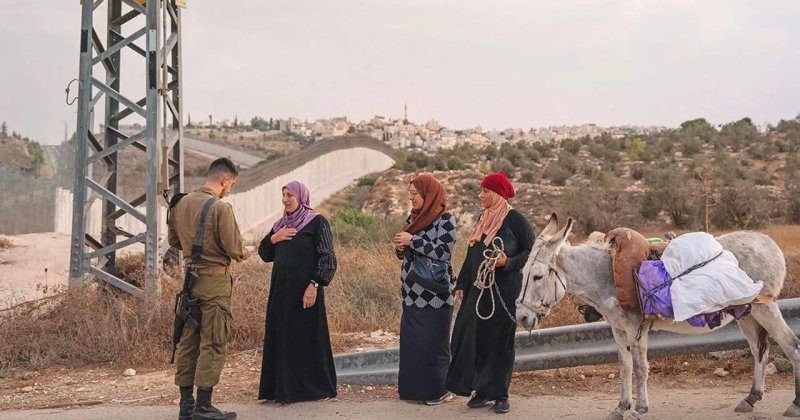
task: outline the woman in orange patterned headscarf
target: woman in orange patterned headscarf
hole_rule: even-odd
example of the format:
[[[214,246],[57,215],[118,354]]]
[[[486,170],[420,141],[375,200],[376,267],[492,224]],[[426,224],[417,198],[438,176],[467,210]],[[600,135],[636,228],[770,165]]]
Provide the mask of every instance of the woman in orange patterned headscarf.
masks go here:
[[[451,255],[456,239],[456,220],[447,210],[445,188],[431,174],[421,174],[410,182],[408,191],[412,209],[405,225],[395,237],[395,246],[398,258],[403,260],[401,272],[402,286],[401,290],[403,302],[400,330],[400,357],[398,379],[398,392],[401,399],[407,400],[422,401],[429,405],[439,405],[452,397],[445,387],[445,383],[450,356],[449,340],[453,306],[455,299],[453,293],[455,283],[451,268]],[[412,267],[420,265],[418,259],[424,262],[448,267],[441,278],[431,280],[420,275]]]

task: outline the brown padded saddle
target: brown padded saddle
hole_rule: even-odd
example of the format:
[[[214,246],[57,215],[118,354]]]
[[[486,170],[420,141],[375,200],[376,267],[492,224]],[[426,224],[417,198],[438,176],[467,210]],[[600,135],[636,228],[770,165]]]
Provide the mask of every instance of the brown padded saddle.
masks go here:
[[[641,308],[637,291],[637,281],[636,276],[643,261],[650,259],[658,259],[667,246],[667,242],[650,244],[642,234],[630,228],[621,227],[609,231],[605,236],[604,240],[610,244],[612,259],[612,266],[617,297],[623,309],[641,314]]]

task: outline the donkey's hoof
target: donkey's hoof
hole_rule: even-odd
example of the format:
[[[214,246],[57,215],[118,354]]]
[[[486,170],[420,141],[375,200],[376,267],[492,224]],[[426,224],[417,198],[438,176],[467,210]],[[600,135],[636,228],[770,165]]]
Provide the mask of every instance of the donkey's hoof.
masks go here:
[[[640,420],[644,417],[644,413],[640,413],[634,410],[632,410],[625,414],[624,419],[625,420]]]
[[[735,407],[734,411],[740,413],[748,413],[753,411],[755,407],[746,401],[747,400],[743,400]]]
[[[794,404],[791,404],[784,413],[783,415],[786,417],[800,417],[800,407]]]
[[[606,418],[606,420],[623,420],[624,418],[624,412],[620,407],[616,407]]]

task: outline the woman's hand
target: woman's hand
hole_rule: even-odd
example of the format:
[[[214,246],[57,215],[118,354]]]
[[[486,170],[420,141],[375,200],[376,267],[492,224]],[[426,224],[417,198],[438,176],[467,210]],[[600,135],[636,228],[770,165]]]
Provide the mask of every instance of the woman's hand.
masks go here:
[[[495,264],[495,268],[501,268],[505,266],[507,262],[507,258],[508,259],[505,253],[501,253],[498,259]]]
[[[455,297],[460,300],[463,299],[464,290],[456,290],[455,293]]]
[[[401,231],[396,234],[393,241],[395,245],[396,249],[402,249],[411,242],[412,236],[409,232]]]
[[[283,241],[287,240],[291,240],[296,234],[297,230],[292,228],[284,227],[279,230],[272,235],[271,240],[272,244],[276,244]]]
[[[317,294],[317,288],[313,284],[309,284],[306,289],[303,296],[302,301],[303,309],[307,309],[315,305]]]

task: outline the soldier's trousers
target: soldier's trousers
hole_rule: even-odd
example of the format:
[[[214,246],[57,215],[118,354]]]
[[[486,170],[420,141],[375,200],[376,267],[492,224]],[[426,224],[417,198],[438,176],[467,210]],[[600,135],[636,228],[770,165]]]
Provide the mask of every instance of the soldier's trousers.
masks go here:
[[[196,329],[184,328],[176,355],[176,366],[175,385],[182,386],[212,387],[218,384],[227,352],[227,343],[229,338],[232,318],[231,303],[232,281],[226,274],[221,276],[200,276],[190,294],[193,299],[199,299],[200,327]]]

